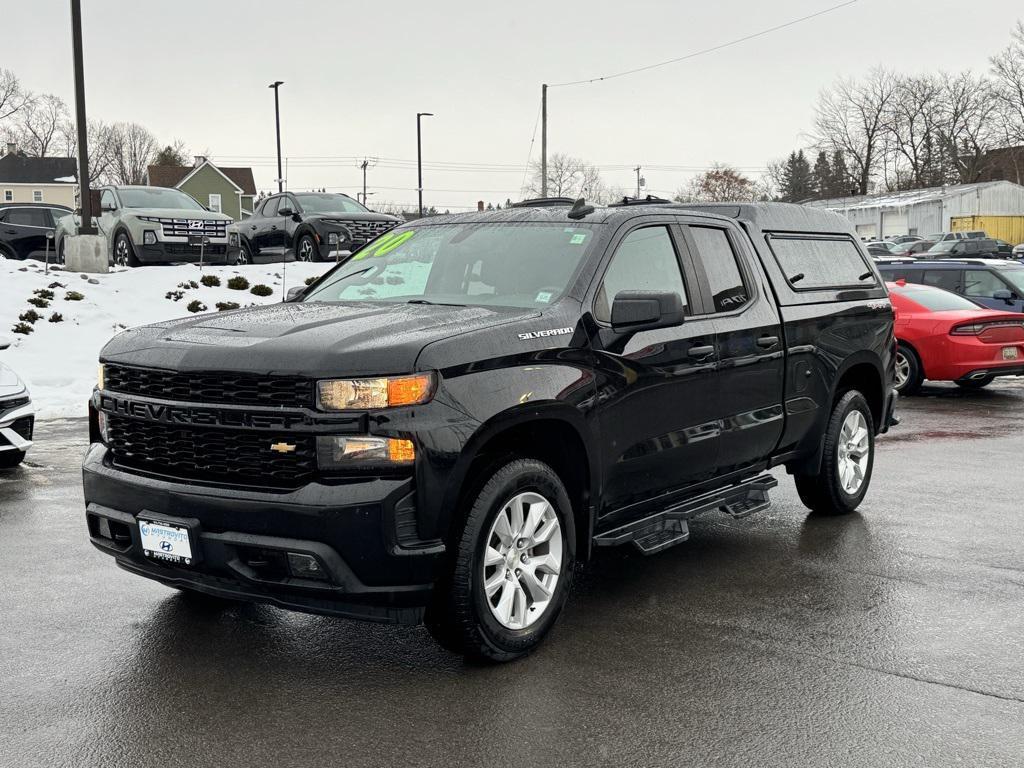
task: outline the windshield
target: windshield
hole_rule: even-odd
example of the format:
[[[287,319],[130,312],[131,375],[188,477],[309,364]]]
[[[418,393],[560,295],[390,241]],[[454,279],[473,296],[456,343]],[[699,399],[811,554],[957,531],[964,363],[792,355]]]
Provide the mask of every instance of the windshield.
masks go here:
[[[504,222],[500,223],[403,226],[377,238],[325,276],[301,301],[382,301],[539,308],[552,304],[564,293],[595,237],[591,226],[557,224]]]
[[[340,194],[296,194],[295,196],[304,213],[344,213],[367,212],[366,208],[351,198]]]
[[[931,311],[970,310],[979,310],[979,305],[959,295],[935,287],[920,285],[897,286],[890,283],[890,291],[907,299]]]
[[[154,208],[177,209],[204,210],[197,201],[187,194],[178,190],[166,188],[121,188],[116,191],[123,207],[128,208]]]
[[[1020,296],[1024,296],[1024,269],[1014,268],[1000,268],[997,273],[1012,285],[1014,291]]]
[[[950,252],[956,246],[957,242],[956,240],[950,240],[937,243],[929,249],[929,252],[940,253]]]

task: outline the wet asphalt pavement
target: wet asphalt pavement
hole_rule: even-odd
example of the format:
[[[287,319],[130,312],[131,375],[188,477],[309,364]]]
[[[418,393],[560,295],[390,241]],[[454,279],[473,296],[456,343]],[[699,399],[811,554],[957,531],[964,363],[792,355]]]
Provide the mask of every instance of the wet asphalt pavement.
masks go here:
[[[436,647],[424,629],[365,624],[245,605],[220,610],[195,605],[170,589],[123,572],[87,542],[78,466],[86,441],[85,421],[42,423],[27,467],[0,475],[0,766],[400,766],[614,765],[619,766],[1024,766],[1024,533],[1020,483],[1024,443],[1024,385],[995,385],[988,391],[964,394],[951,387],[934,387],[901,405],[902,425],[880,441],[873,486],[859,514],[837,519],[808,517],[784,473],[770,512],[740,521],[707,518],[691,524],[691,541],[648,559],[629,549],[605,551],[578,578],[561,622],[538,653],[513,665],[473,667]]]

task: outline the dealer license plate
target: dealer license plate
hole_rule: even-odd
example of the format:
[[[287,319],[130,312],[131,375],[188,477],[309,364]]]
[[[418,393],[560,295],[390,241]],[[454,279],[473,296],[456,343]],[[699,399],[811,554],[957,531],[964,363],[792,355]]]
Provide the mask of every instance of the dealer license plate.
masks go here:
[[[1008,346],[1002,348],[1002,358],[1005,360],[1014,360],[1018,359],[1019,355],[1019,351],[1018,347],[1014,346]]]
[[[189,532],[187,528],[149,520],[139,519],[139,531],[144,553],[147,557],[171,563],[191,565],[193,556]]]

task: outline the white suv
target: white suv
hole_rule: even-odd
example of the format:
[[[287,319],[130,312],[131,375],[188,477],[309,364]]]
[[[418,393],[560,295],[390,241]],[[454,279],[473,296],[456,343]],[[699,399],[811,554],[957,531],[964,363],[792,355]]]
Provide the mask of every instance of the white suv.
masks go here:
[[[15,467],[21,463],[32,444],[34,425],[34,411],[27,388],[14,371],[0,363],[0,469]],[[0,350],[10,347],[10,341],[0,336]]]

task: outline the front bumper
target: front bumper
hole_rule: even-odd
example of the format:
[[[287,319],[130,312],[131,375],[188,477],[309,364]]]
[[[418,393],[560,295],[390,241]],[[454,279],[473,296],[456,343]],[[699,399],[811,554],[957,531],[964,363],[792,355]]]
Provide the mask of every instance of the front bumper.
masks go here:
[[[33,441],[35,410],[31,402],[8,411],[3,411],[4,405],[0,400],[0,452],[18,451],[27,452],[32,445]]]
[[[173,240],[158,239],[156,243],[147,244],[135,242],[136,253],[140,262],[147,263],[175,262],[192,263],[234,264],[241,248],[230,244],[226,238],[218,238],[203,246],[190,245],[187,240]]]
[[[113,556],[123,569],[169,585],[306,612],[398,623],[418,623],[428,602],[443,545],[408,548],[401,543],[399,525],[409,516],[413,497],[411,480],[373,478],[336,485],[313,483],[288,492],[220,487],[174,481],[126,471],[112,464],[107,448],[99,442],[91,444],[83,466],[87,521],[90,539],[98,549]],[[191,566],[169,565],[144,556],[137,522],[139,515],[190,528],[194,557]],[[326,581],[294,577],[287,565],[286,552],[311,555],[321,564]]]

